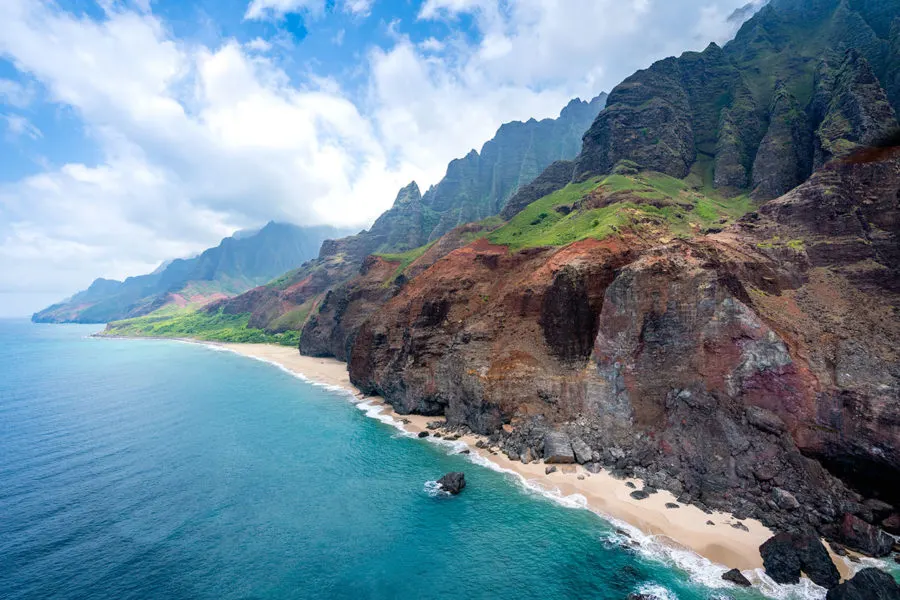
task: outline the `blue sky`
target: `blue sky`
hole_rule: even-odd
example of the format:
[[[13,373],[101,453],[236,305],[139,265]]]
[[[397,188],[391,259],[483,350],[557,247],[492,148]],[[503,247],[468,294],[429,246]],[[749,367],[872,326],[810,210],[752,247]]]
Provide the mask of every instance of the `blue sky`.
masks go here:
[[[235,230],[274,220],[367,227],[391,203],[397,190],[414,179],[424,188],[439,181],[449,161],[481,146],[504,121],[555,116],[571,97],[590,98],[657,59],[729,39],[741,24],[728,17],[747,0],[97,0],[1,0],[0,11],[0,316],[27,314],[87,286],[97,276],[118,278],[151,270],[162,260],[199,252]]]

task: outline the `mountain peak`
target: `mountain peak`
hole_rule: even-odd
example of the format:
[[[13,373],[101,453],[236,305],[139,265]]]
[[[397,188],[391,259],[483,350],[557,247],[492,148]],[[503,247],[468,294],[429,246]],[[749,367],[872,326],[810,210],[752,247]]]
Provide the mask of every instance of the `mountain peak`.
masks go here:
[[[416,182],[412,181],[407,185],[399,190],[399,191],[392,206],[397,207],[413,203],[417,203],[421,201],[422,197],[420,190]]]

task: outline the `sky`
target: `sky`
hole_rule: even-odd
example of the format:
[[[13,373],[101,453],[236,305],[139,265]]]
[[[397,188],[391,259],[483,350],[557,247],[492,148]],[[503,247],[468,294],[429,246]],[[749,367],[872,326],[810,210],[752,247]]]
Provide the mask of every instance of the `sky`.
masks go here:
[[[503,122],[556,116],[570,98],[589,99],[657,59],[729,40],[752,10],[740,10],[748,0],[57,0],[0,0],[0,316],[24,316],[88,286],[95,277],[122,278],[151,271],[164,260],[196,254],[238,229],[260,226],[269,220],[366,228],[392,203],[398,189],[415,179],[423,190],[441,180],[449,161],[480,147]]]

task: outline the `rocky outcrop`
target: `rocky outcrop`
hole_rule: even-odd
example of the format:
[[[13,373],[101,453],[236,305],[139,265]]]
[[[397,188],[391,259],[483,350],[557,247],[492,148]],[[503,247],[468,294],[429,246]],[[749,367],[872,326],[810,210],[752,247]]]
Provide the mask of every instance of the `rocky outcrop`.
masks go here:
[[[412,182],[399,191],[392,207],[378,218],[368,232],[369,236],[378,238],[377,244],[373,244],[374,251],[393,252],[404,252],[420,246],[426,242],[429,232],[433,230],[441,216],[431,208],[423,203],[423,199],[416,182]]]
[[[814,165],[817,169],[833,158],[847,155],[861,145],[871,145],[887,137],[897,129],[897,122],[892,108],[884,91],[866,59],[856,50],[848,50],[835,74],[830,73],[828,61],[821,65],[817,74],[812,111],[819,124],[814,137]]]
[[[852,514],[845,514],[839,524],[828,527],[826,531],[832,539],[836,540],[847,546],[870,556],[879,557],[887,556],[891,551],[895,540],[889,535],[877,527]]]
[[[438,486],[444,491],[452,495],[457,495],[466,487],[466,483],[464,473],[460,472],[452,472],[444,475],[439,479],[437,481]]]
[[[332,357],[345,361],[349,358],[350,349],[354,342],[356,333],[364,321],[396,292],[396,283],[391,280],[398,268],[398,263],[385,260],[376,256],[369,256],[364,262],[359,276],[329,289],[315,313],[311,315],[303,327],[300,342],[300,352],[306,355]]]
[[[752,174],[753,197],[760,200],[768,200],[784,194],[804,181],[812,171],[811,140],[811,127],[808,116],[800,107],[797,101],[783,83],[779,82],[768,112],[768,128],[757,151]]]
[[[875,568],[866,568],[855,574],[851,579],[828,591],[827,600],[900,600],[900,586],[892,576]]]
[[[722,574],[722,579],[730,582],[741,587],[749,587],[753,584],[741,573],[741,571],[735,568],[728,571]]]
[[[798,583],[802,572],[818,585],[829,589],[835,587],[840,582],[840,575],[823,544],[815,534],[797,534],[779,533],[768,540],[759,548],[766,574],[778,583],[785,584]]]
[[[501,216],[505,219],[510,219],[530,204],[535,201],[566,186],[572,180],[575,164],[570,160],[560,160],[551,164],[536,178],[528,184],[520,188],[509,199],[501,212]]]
[[[657,62],[647,70],[640,71],[628,78],[610,93],[607,105],[585,134],[583,148],[575,163],[575,178],[580,179],[610,172],[619,161],[630,160],[645,169],[656,170],[677,177],[686,177],[697,154],[690,119],[691,109],[689,97],[681,84],[681,71],[675,58]]]

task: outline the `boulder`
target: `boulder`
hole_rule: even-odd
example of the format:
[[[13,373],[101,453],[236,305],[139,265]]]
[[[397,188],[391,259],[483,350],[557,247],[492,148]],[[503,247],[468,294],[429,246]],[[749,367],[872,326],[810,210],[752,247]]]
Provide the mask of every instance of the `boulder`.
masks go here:
[[[883,501],[872,498],[864,501],[862,505],[872,512],[875,521],[880,521],[890,516],[893,512],[893,506]]]
[[[837,541],[850,548],[874,557],[881,557],[886,556],[890,553],[893,543],[893,538],[888,534],[877,527],[866,522],[852,514],[846,513],[838,527],[833,527],[829,532]]]
[[[881,525],[883,529],[892,534],[896,535],[900,535],[900,513],[894,513],[882,521]]]
[[[680,505],[676,503],[668,502],[664,504],[667,509],[676,509],[680,508]]]
[[[643,490],[635,490],[630,493],[631,497],[637,500],[642,500],[648,498],[650,494]]]
[[[800,507],[800,504],[794,495],[789,492],[780,488],[776,487],[773,490],[773,498],[776,504],[781,508],[785,510],[795,510]]]
[[[453,495],[459,494],[466,485],[464,473],[460,472],[452,472],[446,474],[436,481],[443,491],[447,492]]]
[[[571,442],[568,436],[562,432],[548,432],[544,438],[544,443],[543,458],[546,463],[570,464],[575,462],[575,458]]]
[[[528,446],[520,455],[520,460],[523,464],[527,464],[535,460],[535,456],[533,450]]]
[[[774,434],[782,434],[785,430],[785,425],[782,419],[770,411],[756,406],[748,406],[745,411],[748,422],[753,426],[763,431]]]
[[[816,584],[829,589],[838,584],[840,575],[820,539],[814,533],[778,533],[759,547],[766,574],[778,583],[785,584],[799,583],[801,570]]]
[[[580,438],[575,438],[571,444],[576,460],[579,464],[584,464],[591,461],[593,453],[591,448]]]
[[[730,582],[742,587],[749,587],[753,584],[743,575],[739,569],[734,568],[722,574],[722,579]]]
[[[594,474],[600,473],[602,470],[602,465],[597,462],[591,462],[584,465],[586,470],[591,473]]]
[[[545,474],[548,475],[557,471],[557,467],[554,465],[550,465],[552,466],[547,466],[545,469]]]
[[[827,600],[900,600],[900,587],[891,575],[874,568],[867,568],[861,570],[849,580],[829,590],[826,597]]]

